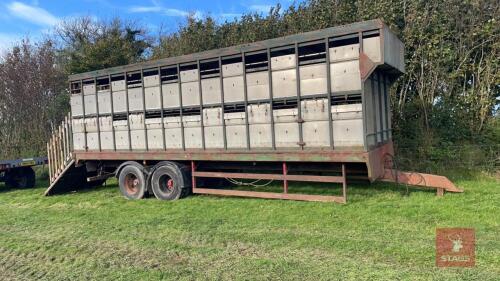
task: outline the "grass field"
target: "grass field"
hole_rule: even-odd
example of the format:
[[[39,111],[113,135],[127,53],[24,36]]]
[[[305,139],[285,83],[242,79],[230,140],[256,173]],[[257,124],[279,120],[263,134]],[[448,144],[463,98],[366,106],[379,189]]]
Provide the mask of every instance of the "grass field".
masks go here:
[[[108,186],[90,191],[51,197],[42,197],[46,183],[40,183],[38,188],[27,190],[7,190],[0,184],[0,279],[69,280],[261,280],[500,280],[500,181],[483,176],[473,179],[454,179],[457,184],[465,189],[465,194],[447,194],[440,199],[431,191],[410,189],[410,193],[406,195],[406,188],[388,184],[350,184],[348,204],[302,202],[205,196],[193,196],[174,202],[163,202],[152,198],[138,201],[128,201],[121,196],[114,180],[108,181]],[[436,227],[471,227],[476,229],[476,268],[435,268],[435,231]],[[323,186],[307,186],[308,191],[321,194],[326,192]],[[300,190],[302,186],[292,185],[292,190]],[[339,191],[339,186],[332,185],[333,190]]]

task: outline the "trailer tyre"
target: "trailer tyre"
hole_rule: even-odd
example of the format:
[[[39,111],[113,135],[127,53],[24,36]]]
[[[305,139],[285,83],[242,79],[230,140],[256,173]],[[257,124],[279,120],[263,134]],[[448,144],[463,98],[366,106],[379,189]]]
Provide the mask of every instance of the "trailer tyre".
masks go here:
[[[142,170],[138,167],[134,165],[128,165],[122,169],[119,175],[119,185],[121,193],[128,199],[141,199],[144,197],[146,189],[146,182],[144,174]]]
[[[7,172],[6,174],[6,178],[5,182],[7,187],[10,188],[33,188],[35,185],[35,174],[34,170],[30,167],[22,167],[24,168],[19,168],[13,169]]]
[[[176,200],[187,195],[189,192],[189,187],[185,181],[181,169],[177,165],[173,163],[165,164],[155,169],[151,177],[151,187],[154,194],[157,199],[164,200]]]

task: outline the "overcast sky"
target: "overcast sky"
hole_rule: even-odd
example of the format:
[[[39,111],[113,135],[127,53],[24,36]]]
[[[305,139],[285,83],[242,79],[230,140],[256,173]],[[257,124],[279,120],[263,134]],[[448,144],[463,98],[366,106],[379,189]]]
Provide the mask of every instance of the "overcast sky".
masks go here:
[[[27,36],[35,39],[40,38],[41,34],[48,32],[62,20],[80,16],[89,16],[102,19],[109,19],[116,16],[137,21],[153,33],[157,33],[160,28],[167,33],[176,30],[178,26],[184,22],[187,15],[191,13],[198,17],[201,17],[208,14],[220,21],[231,20],[247,12],[267,13],[272,5],[280,2],[285,8],[294,3],[292,0],[246,0],[234,1],[212,0],[175,1],[147,0],[140,1],[128,0],[121,1],[117,0],[44,0],[18,1],[0,0],[0,49],[8,48],[11,43]]]

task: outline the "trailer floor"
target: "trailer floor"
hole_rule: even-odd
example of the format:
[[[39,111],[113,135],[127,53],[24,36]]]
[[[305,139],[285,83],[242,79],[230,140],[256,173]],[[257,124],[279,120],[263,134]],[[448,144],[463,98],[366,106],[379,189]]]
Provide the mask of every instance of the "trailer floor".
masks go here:
[[[138,201],[127,201],[120,195],[115,181],[99,189],[50,197],[42,196],[48,183],[40,182],[38,188],[27,190],[7,190],[0,183],[0,275],[2,279],[65,280],[160,280],[207,280],[275,279],[290,280],[409,280],[492,280],[500,276],[500,222],[497,216],[500,212],[500,181],[481,176],[476,179],[451,179],[466,192],[437,197],[433,191],[411,189],[408,196],[404,195],[406,188],[387,183],[366,184],[349,184],[348,205],[328,203],[269,200],[198,195],[174,202],[162,202],[152,198]],[[471,227],[476,229],[476,268],[435,268],[435,227]],[[328,194],[319,184],[302,187],[313,193]],[[299,185],[291,184],[290,192],[302,191]],[[279,184],[264,189],[269,190],[281,188]],[[340,190],[339,185],[331,185],[335,193]]]

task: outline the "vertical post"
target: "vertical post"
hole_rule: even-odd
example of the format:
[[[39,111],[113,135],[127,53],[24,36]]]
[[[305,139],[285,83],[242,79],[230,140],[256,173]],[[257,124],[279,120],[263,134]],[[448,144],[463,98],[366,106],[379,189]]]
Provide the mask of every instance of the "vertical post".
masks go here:
[[[294,43],[294,49],[296,57],[295,61],[296,63],[295,68],[296,66],[296,80],[297,102],[297,108],[298,112],[297,117],[299,133],[299,145],[302,150],[303,150],[305,144],[303,140],[303,122],[301,110],[301,96],[300,77],[299,56],[299,52],[298,43]]]
[[[384,138],[383,135],[383,129],[384,127],[383,122],[384,122],[382,114],[383,114],[382,109],[382,99],[383,93],[382,95],[381,78],[381,73],[379,72],[377,72],[378,86],[378,96],[377,94],[378,103],[379,111],[378,109],[379,120],[380,132],[377,132],[377,140],[378,138],[378,134],[380,134],[380,142],[382,143]]]
[[[195,171],[196,173],[195,168],[195,163],[192,159],[191,164],[192,180],[192,186],[193,190],[196,189],[196,180]]]
[[[141,76],[140,75],[141,83],[142,96],[143,108],[143,127],[144,133],[145,147],[146,151],[149,151],[148,139],[146,123],[146,102],[145,95],[144,76],[144,72],[142,67],[140,72]]]
[[[96,77],[94,77],[95,96],[96,108],[96,123],[97,127],[98,143],[98,147],[99,151],[102,151],[101,142],[100,120],[99,107],[98,98],[98,94],[97,81]]]
[[[342,163],[342,179],[343,177],[342,186],[342,192],[344,200],[344,204],[347,200],[347,190],[346,172],[345,163]]]
[[[113,96],[112,81],[112,77],[109,73],[108,78],[110,99],[110,103],[111,123],[112,135],[113,147],[113,151],[116,151],[116,142],[115,129],[113,124],[114,118],[114,111]]]
[[[368,137],[367,126],[366,121],[367,123],[366,116],[366,108],[365,87],[365,81],[360,81],[362,82],[361,87],[361,95],[362,111],[362,115],[363,135],[363,143],[365,151],[367,150],[368,146],[367,147]],[[359,52],[362,53],[364,49],[363,42],[363,34],[362,32],[358,32],[358,36]]]
[[[205,142],[205,136],[204,132],[205,132],[203,116],[203,97],[202,92],[201,73],[200,61],[198,58],[197,62],[198,78],[199,98],[200,114],[201,134],[202,146],[202,148],[204,151],[206,147]]]
[[[273,111],[273,91],[272,80],[271,59],[271,53],[270,48],[267,48],[267,53],[268,81],[270,98],[269,101],[270,107],[271,127],[272,148],[274,150],[276,149],[275,132],[274,120]]]
[[[227,150],[227,138],[226,131],[225,118],[224,91],[223,83],[222,66],[222,59],[220,55],[218,59],[219,67],[219,75],[221,95],[221,105],[222,119],[223,135],[224,149]]]
[[[52,182],[52,174],[51,163],[50,150],[50,146],[49,144],[50,142],[51,141],[47,142],[47,154],[48,162],[49,178],[50,182]]]
[[[288,182],[287,177],[288,171],[286,162],[283,162],[282,167],[283,165],[283,180],[284,192],[285,194],[288,193]]]
[[[128,74],[126,71],[124,74],[125,89],[126,103],[126,113],[127,127],[128,137],[129,151],[133,150],[132,149],[131,130],[130,130],[129,105],[128,86]]]
[[[328,106],[327,110],[328,116],[329,138],[329,143],[332,150],[334,149],[333,132],[333,123],[331,111],[332,105],[331,101],[332,99],[331,82],[332,82],[330,61],[329,44],[329,37],[325,38],[325,62],[326,66],[327,86],[327,94]]]
[[[181,82],[180,69],[180,65],[178,64],[176,65],[177,69],[177,80],[178,84],[179,100],[179,113],[180,119],[181,133],[182,145],[182,149],[185,150],[185,136],[184,132],[183,115],[183,110],[182,91]]]
[[[243,83],[244,97],[245,113],[245,117],[246,123],[245,121],[246,129],[246,135],[247,147],[248,151],[251,147],[250,146],[250,132],[249,128],[248,111],[248,102],[247,91],[246,72],[246,67],[245,52],[241,52],[242,60],[242,68],[243,74],[242,72],[243,78]]]
[[[87,134],[85,116],[86,115],[85,108],[85,102],[83,86],[83,80],[81,80],[79,81],[81,94],[82,102],[82,109],[83,127],[84,144],[84,148],[86,152],[87,150]]]
[[[161,121],[162,135],[162,144],[163,150],[166,150],[165,130],[164,119],[163,97],[162,81],[161,72],[161,67],[158,67],[158,74],[159,84],[160,104]]]

